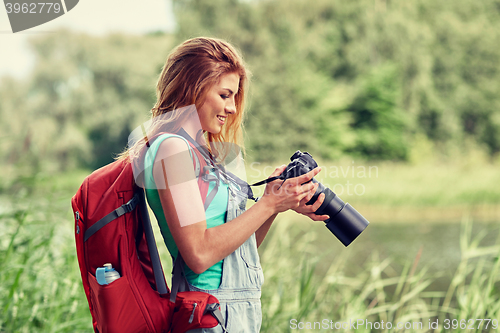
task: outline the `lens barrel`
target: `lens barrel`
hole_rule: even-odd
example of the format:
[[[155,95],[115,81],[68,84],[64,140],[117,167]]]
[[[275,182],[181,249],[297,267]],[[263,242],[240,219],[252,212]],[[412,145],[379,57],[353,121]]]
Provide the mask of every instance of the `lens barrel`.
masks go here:
[[[311,181],[319,184],[317,189],[314,195],[305,205],[311,205],[315,202],[321,193],[325,193],[325,198],[321,206],[314,213],[318,215],[328,215],[330,218],[325,221],[327,228],[347,247],[368,226],[369,222],[349,204],[342,201],[334,192],[317,181],[313,178]],[[283,173],[285,179],[299,176],[312,170],[318,165],[309,153],[298,150],[290,158],[291,162]]]
[[[346,203],[338,214],[325,221],[327,227],[346,247],[360,235],[368,225],[369,223],[364,217],[353,208],[350,204]]]
[[[306,204],[309,205],[313,204],[321,193],[325,193],[325,198],[322,204],[314,213],[318,215],[327,215],[331,217],[325,221],[327,227],[346,247],[359,236],[370,223],[349,204],[344,202],[332,191],[320,183],[312,199]],[[317,183],[313,178],[312,182]]]

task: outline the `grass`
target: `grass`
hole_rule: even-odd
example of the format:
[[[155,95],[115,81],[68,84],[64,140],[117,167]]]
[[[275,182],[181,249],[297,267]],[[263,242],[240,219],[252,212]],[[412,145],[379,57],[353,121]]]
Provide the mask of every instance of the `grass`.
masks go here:
[[[264,311],[263,332],[292,332],[301,322],[305,332],[328,331],[343,323],[356,322],[355,330],[345,327],[340,331],[351,332],[430,332],[430,323],[439,323],[435,332],[451,332],[456,319],[458,326],[452,331],[475,332],[485,328],[486,323],[474,322],[475,329],[460,329],[460,323],[465,321],[468,327],[473,324],[467,320],[474,318],[500,319],[500,241],[493,246],[480,246],[482,235],[471,238],[471,221],[466,219],[462,223],[460,263],[446,290],[430,291],[429,287],[438,276],[420,262],[422,249],[416,255],[413,261],[408,261],[402,270],[395,270],[390,258],[382,258],[375,249],[363,264],[353,261],[347,250],[339,255],[319,252],[316,244],[317,234],[305,226],[289,220],[278,221],[261,255],[266,278],[263,296]],[[318,274],[316,267],[320,262],[330,262],[326,273]],[[376,329],[376,323],[393,324],[392,329]],[[355,274],[346,274],[352,264],[360,265]],[[411,329],[397,329],[397,323],[411,325]],[[491,322],[487,331],[495,331]]]
[[[0,332],[68,332],[89,331],[89,313],[79,274],[75,251],[72,240],[71,215],[63,213],[68,211],[47,201],[40,205],[34,204],[27,208],[18,209],[0,215],[0,291]]]
[[[365,323],[355,330],[348,328],[337,331],[378,332],[429,332],[429,323],[440,323],[434,332],[467,331],[460,328],[460,323],[472,319],[500,319],[500,240],[484,242],[486,232],[472,232],[473,214],[452,217],[455,224],[462,219],[460,238],[460,257],[456,270],[440,289],[430,288],[436,280],[444,278],[424,260],[426,252],[416,251],[413,258],[402,263],[395,261],[394,254],[383,250],[373,241],[363,257],[354,257],[354,250],[338,250],[338,241],[331,235],[323,236],[326,231],[290,217],[296,215],[287,213],[277,220],[260,251],[265,277],[262,300],[263,308],[263,332],[289,332],[294,330],[290,321],[295,319],[297,325],[331,320],[330,326],[356,320]],[[74,246],[73,223],[69,200],[88,171],[77,171],[54,176],[42,175],[1,181],[0,196],[0,332],[92,332],[91,319],[81,282]],[[436,209],[436,221],[440,218],[441,209],[446,211],[470,202],[470,207],[496,206],[498,175],[491,166],[486,165],[477,170],[457,167],[419,166],[379,165],[378,177],[363,179],[367,192],[362,196],[340,196],[369,218],[374,228],[379,223],[389,223],[379,216],[381,222],[371,219],[362,207],[387,207],[404,210],[409,206],[415,214]],[[422,323],[422,328],[398,329],[366,328],[367,323],[394,322]],[[157,238],[166,274],[170,271],[169,258],[165,248]],[[453,194],[446,190],[453,178],[457,179]],[[357,242],[348,249],[363,249],[363,242]],[[303,329],[304,332],[318,332],[322,329]],[[475,328],[466,332],[481,331],[475,321]],[[498,222],[498,216],[494,212],[491,217]],[[444,329],[447,319],[451,329]],[[489,328],[482,331],[494,331],[490,322]],[[485,198],[476,193],[488,193]],[[430,198],[440,198],[436,203]]]

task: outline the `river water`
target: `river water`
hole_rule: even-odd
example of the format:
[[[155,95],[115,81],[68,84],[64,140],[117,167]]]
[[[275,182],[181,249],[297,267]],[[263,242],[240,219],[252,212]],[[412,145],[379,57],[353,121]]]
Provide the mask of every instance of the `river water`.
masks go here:
[[[375,252],[381,261],[386,258],[390,258],[393,271],[401,273],[405,265],[414,263],[418,253],[421,251],[421,255],[417,264],[417,271],[427,267],[430,274],[436,274],[435,282],[428,289],[446,291],[452,278],[456,271],[461,259],[461,249],[460,240],[464,232],[465,222],[458,221],[455,223],[404,224],[400,223],[390,224],[381,224],[371,223],[357,239],[346,248],[325,227],[323,232],[318,232],[318,239],[316,245],[319,253],[327,253],[325,258],[334,258],[339,255],[348,255],[350,264],[346,266],[347,274],[356,274],[372,257]],[[472,222],[468,244],[475,238],[483,234],[479,246],[484,247],[500,244],[500,223],[486,222]],[[328,262],[319,263],[319,271],[325,271],[328,267]]]

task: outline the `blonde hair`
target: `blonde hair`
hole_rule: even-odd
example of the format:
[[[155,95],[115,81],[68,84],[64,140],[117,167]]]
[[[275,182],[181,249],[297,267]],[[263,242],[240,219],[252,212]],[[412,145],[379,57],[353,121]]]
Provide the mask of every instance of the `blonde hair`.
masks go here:
[[[244,116],[245,93],[249,82],[249,74],[239,52],[229,43],[220,39],[203,37],[199,37],[187,40],[175,48],[168,57],[157,82],[156,93],[157,100],[152,110],[152,125],[149,131],[148,136],[161,132],[177,132],[185,119],[189,116],[189,112],[171,112],[194,104],[198,110],[202,106],[211,87],[218,82],[222,75],[230,73],[237,73],[240,79],[238,91],[235,95],[236,113],[227,119],[225,125],[218,134],[206,133],[205,137],[212,152],[215,156],[224,156],[227,152],[223,151],[225,146],[223,143],[233,143],[243,149],[243,141],[242,124]],[[132,158],[137,157],[144,146],[148,144],[147,137],[138,142],[119,158]],[[193,110],[188,107],[186,111]]]

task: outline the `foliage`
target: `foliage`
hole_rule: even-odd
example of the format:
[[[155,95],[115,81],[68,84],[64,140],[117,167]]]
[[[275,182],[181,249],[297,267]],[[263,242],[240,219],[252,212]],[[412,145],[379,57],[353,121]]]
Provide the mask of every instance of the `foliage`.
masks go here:
[[[351,319],[379,322],[421,322],[425,325],[438,319],[440,323],[438,332],[450,332],[443,325],[445,319],[467,320],[471,318],[485,318],[498,319],[500,315],[499,289],[500,281],[499,238],[488,246],[483,245],[484,230],[472,237],[471,222],[464,218],[460,240],[460,261],[455,273],[447,280],[443,288],[433,289],[432,284],[439,276],[439,272],[430,270],[420,253],[400,267],[374,243],[370,249],[371,255],[354,257],[353,249],[363,249],[360,244],[341,250],[342,245],[329,234],[326,241],[321,241],[320,232],[328,232],[316,222],[305,222],[292,212],[279,217],[259,251],[265,275],[262,298],[263,312],[263,332],[290,332],[290,319],[305,322],[321,321],[326,318],[335,322],[347,322]],[[70,196],[87,172],[79,171],[53,176],[38,177],[7,196],[0,196],[0,332],[92,332],[91,319],[81,281],[73,240],[73,218],[68,206]],[[167,277],[171,267],[168,252],[162,244],[159,230],[155,227],[160,254],[167,263],[164,267]],[[365,332],[374,331],[362,328],[356,331]],[[446,246],[440,243],[439,248]]]
[[[312,2],[303,0],[174,0],[177,29],[171,34],[152,33],[143,36],[117,35],[95,37],[63,30],[54,34],[34,37],[30,43],[37,60],[34,70],[26,81],[0,77],[0,155],[5,164],[30,166],[32,172],[49,169],[60,170],[80,166],[95,168],[112,160],[113,154],[123,151],[129,131],[146,120],[155,98],[155,81],[171,47],[187,38],[204,35],[227,39],[240,48],[253,75],[246,125],[248,156],[250,160],[266,161],[285,160],[297,149],[306,150],[323,159],[336,159],[349,155],[374,160],[413,160],[412,147],[422,142],[430,143],[431,153],[450,157],[458,148],[481,149],[494,159],[500,150],[499,81],[500,6],[494,0],[478,2],[467,0],[444,2],[425,0],[398,2],[386,0],[360,0],[348,2],[337,0],[320,0]]]
[[[481,246],[481,235],[471,238],[471,222],[464,218],[460,243],[461,261],[449,284],[448,291],[432,290],[431,285],[438,276],[421,263],[422,247],[413,260],[406,263],[402,270],[395,270],[391,258],[381,258],[376,248],[366,262],[354,265],[348,251],[339,251],[330,262],[331,252],[321,253],[317,245],[317,232],[310,230],[309,226],[281,219],[277,224],[261,256],[266,276],[266,281],[262,296],[264,317],[263,332],[291,332],[300,327],[307,332],[338,330],[348,332],[429,332],[430,323],[440,323],[433,332],[466,331],[480,332],[486,328],[486,322],[473,321],[470,327],[470,318],[489,318],[487,331],[493,331],[493,322],[497,329],[500,312],[498,293],[500,263],[498,242],[493,246]],[[327,271],[321,274],[315,267],[322,262]],[[348,270],[355,270],[349,275]]]
[[[412,1],[368,0],[347,1],[335,0],[174,0],[178,28],[173,34],[113,35],[98,37],[63,30],[49,35],[35,36],[30,43],[37,60],[33,71],[26,80],[0,77],[0,157],[1,165],[0,203],[0,331],[91,332],[89,314],[74,253],[68,201],[84,174],[58,173],[57,177],[45,178],[46,171],[68,170],[83,166],[93,169],[111,161],[114,154],[121,152],[130,131],[146,119],[155,99],[155,81],[171,47],[187,38],[202,35],[225,38],[240,48],[253,75],[246,125],[249,160],[283,162],[298,148],[326,160],[354,157],[367,160],[435,161],[429,155],[468,157],[459,171],[444,165],[427,164],[419,170],[381,163],[381,177],[360,180],[367,188],[367,195],[357,198],[360,204],[414,205],[417,213],[423,205],[461,206],[499,202],[495,167],[480,168],[485,155],[496,159],[500,150],[499,78],[500,6],[498,0]],[[398,272],[391,264],[391,259],[375,253],[367,262],[352,268],[346,256],[339,255],[324,272],[319,272],[320,260],[312,248],[316,236],[309,230],[279,221],[262,255],[266,278],[263,294],[265,332],[287,331],[290,318],[321,319],[417,320],[437,319],[500,318],[498,244],[488,248],[480,246],[480,238],[470,239],[470,229],[465,224],[461,240],[462,260],[447,290],[430,291],[426,289],[435,276],[420,267],[418,258]],[[61,196],[56,195],[58,183],[67,189]],[[71,192],[63,182],[72,178]]]
[[[131,130],[146,117],[155,99],[154,89],[155,79],[170,47],[170,38],[166,36],[139,36],[111,35],[104,37],[94,37],[67,31],[31,40],[31,44],[37,58],[35,69],[27,82],[17,82],[6,77],[0,86],[0,116],[3,129],[1,155],[6,156],[10,164],[26,164],[27,158],[42,164],[44,169],[65,169],[80,166],[96,168],[110,162],[114,154],[119,153],[123,150]]]
[[[322,0],[313,3],[301,0],[284,1],[174,0],[179,27],[175,37],[179,40],[198,35],[208,35],[226,38],[241,48],[254,74],[252,101],[247,123],[248,143],[256,159],[270,160],[287,157],[296,149],[306,149],[318,156],[336,158],[345,153],[355,153],[373,159],[407,160],[414,137],[423,134],[445,155],[455,146],[460,146],[470,137],[494,156],[499,150],[498,98],[493,92],[497,89],[499,80],[497,67],[500,51],[495,46],[500,37],[497,20],[500,12],[495,1],[479,3],[465,0],[451,3],[426,0],[407,2],[360,0],[351,2]]]
[[[71,225],[67,224],[67,210],[61,208],[61,203],[67,207],[67,200],[61,202],[59,198],[53,196],[31,201],[31,205],[26,205],[25,198],[20,197],[14,198],[23,205],[13,205],[14,209],[1,212],[0,217],[0,282],[0,332],[76,332],[89,331],[89,311],[86,307],[86,300],[81,283],[74,246],[71,240],[72,234]],[[4,209],[7,200],[0,200]],[[52,221],[48,225],[45,221]]]
[[[406,132],[408,128],[407,123],[404,118],[407,115],[398,109],[398,85],[396,73],[394,69],[381,67],[376,70],[378,71],[370,75],[360,91],[356,96],[349,109],[352,114],[353,120],[351,126],[356,133],[356,141],[354,146],[348,150],[363,157],[383,159],[386,160],[406,160],[408,153],[408,146]]]

